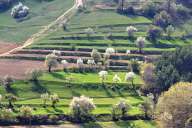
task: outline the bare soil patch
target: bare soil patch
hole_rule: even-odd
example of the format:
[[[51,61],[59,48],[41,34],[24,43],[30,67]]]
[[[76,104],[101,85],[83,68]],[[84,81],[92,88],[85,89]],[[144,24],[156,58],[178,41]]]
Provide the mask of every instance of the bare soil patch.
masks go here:
[[[41,69],[45,70],[46,68],[43,61],[36,61],[26,60],[22,60],[6,59],[0,59],[0,77],[3,77],[7,75],[11,76],[16,79],[21,79],[25,78],[25,73],[27,70],[34,69]]]
[[[15,79],[25,79],[26,77],[26,71],[33,69],[39,69],[43,71],[47,71],[47,67],[45,66],[44,61],[31,60],[27,60],[11,59],[0,59],[0,77],[4,77],[4,76],[8,75],[14,78]],[[52,69],[53,71],[62,70],[63,68],[62,64],[59,64],[57,68],[54,68]],[[71,64],[73,63],[66,65],[69,67],[76,67],[76,64]]]
[[[2,41],[0,41],[0,54],[7,52],[17,47],[19,47],[19,45],[15,43],[11,43]]]
[[[110,9],[108,10],[115,9],[117,8],[113,5],[109,3],[110,4],[104,3],[100,3],[96,4],[93,8],[93,10],[98,9],[103,9],[107,10]]]

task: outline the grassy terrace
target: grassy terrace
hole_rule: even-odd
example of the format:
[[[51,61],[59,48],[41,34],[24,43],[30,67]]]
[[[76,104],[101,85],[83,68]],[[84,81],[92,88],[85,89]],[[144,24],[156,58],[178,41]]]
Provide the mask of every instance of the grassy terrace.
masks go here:
[[[127,49],[132,50],[137,50],[137,48],[134,40],[127,40],[127,34],[125,31],[126,26],[130,25],[134,25],[140,30],[136,33],[136,37],[143,36],[147,36],[146,32],[148,28],[151,23],[151,20],[141,16],[131,16],[129,17],[120,15],[113,11],[103,11],[97,10],[95,11],[89,11],[86,13],[79,13],[72,18],[68,26],[69,31],[64,31],[61,29],[55,32],[51,32],[37,41],[26,49],[48,49],[69,50],[73,47],[78,50],[79,49],[90,49],[95,48],[99,50],[103,50],[109,47],[114,47],[116,50],[125,52]],[[172,36],[177,38],[170,40],[163,39],[159,40],[159,43],[154,44],[154,43],[147,41],[145,45],[144,51],[171,51],[175,49],[175,47],[191,44],[191,39],[183,40],[179,38],[182,34],[176,31]],[[91,36],[89,41],[85,34],[83,34],[85,28],[92,27],[96,33]],[[112,32],[113,36],[113,40],[107,39],[106,37],[108,32]],[[121,19],[121,22],[118,20]]]
[[[88,27],[93,26],[93,27],[98,26],[113,25],[111,26],[116,25],[133,24],[147,23],[151,23],[152,22],[148,19],[143,17],[138,16],[134,17],[129,17],[129,18],[125,16],[120,15],[116,13],[113,12],[115,11],[107,11],[103,10],[101,11],[97,10],[99,11],[94,11],[90,12],[77,14],[78,15],[71,19],[70,26],[71,24],[70,28]],[[119,22],[119,19],[121,19],[121,22]]]
[[[13,19],[10,14],[11,10],[8,10],[8,11],[4,13],[0,13],[0,39],[6,41],[11,42],[15,42],[20,43],[27,39],[28,38],[34,33],[38,32],[39,29],[53,21],[59,16],[62,14],[73,5],[73,1],[71,0],[64,0],[66,1],[60,0],[55,0],[51,2],[47,2],[39,3],[38,1],[34,0],[24,0],[26,1],[21,1],[30,8],[30,12],[29,19],[21,22],[18,22]]]
[[[118,103],[119,99],[124,98],[132,107],[128,112],[129,115],[142,115],[143,113],[138,106],[138,105],[142,103],[145,97],[140,97],[132,90],[120,90],[122,91],[116,89],[114,90],[110,88],[113,84],[112,83],[112,78],[116,73],[120,76],[122,80],[119,84],[119,86],[123,85],[131,88],[131,83],[124,82],[125,73],[121,72],[109,72],[108,78],[106,81],[106,87],[102,86],[99,78],[97,73],[92,73],[84,73],[86,74],[76,73],[55,72],[50,74],[44,74],[40,79],[39,83],[28,82],[22,81],[18,81],[12,86],[14,91],[12,93],[19,97],[19,100],[15,103],[18,105],[28,105],[32,106],[36,108],[32,114],[59,114],[63,113],[68,114],[69,112],[69,104],[73,96],[79,96],[83,95],[87,96],[92,97],[97,107],[93,114],[110,114],[112,105]],[[45,92],[57,93],[61,99],[56,110],[51,107],[45,108],[42,107],[43,101],[40,99],[40,95]],[[138,85],[143,83],[139,76],[136,76],[134,82],[134,83]],[[0,94],[6,94],[5,90],[1,85],[0,90]],[[70,83],[73,86],[69,87],[69,82],[69,81],[65,80],[70,78],[72,80]],[[52,104],[49,101],[48,104]]]
[[[155,128],[155,123],[146,121],[138,120],[137,121],[133,121],[125,122],[127,121],[113,122],[100,122],[92,123],[84,124],[83,127],[86,128],[94,127],[99,128],[127,128],[131,127],[136,128]]]

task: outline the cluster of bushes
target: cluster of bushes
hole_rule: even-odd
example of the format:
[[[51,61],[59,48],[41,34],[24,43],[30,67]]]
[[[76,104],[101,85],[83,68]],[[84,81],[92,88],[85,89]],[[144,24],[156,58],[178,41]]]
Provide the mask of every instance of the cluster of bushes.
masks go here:
[[[145,94],[152,93],[153,93],[154,98],[153,100],[155,104],[156,102],[156,117],[158,121],[160,126],[166,128],[172,128],[176,127],[181,128],[189,128],[192,126],[190,122],[191,116],[191,107],[192,107],[189,100],[191,100],[192,93],[191,92],[192,88],[191,84],[192,80],[192,55],[191,51],[192,47],[188,45],[188,47],[179,48],[175,51],[171,53],[165,53],[153,64],[151,63],[147,63],[143,66],[142,67],[141,74],[145,84],[142,85],[141,89]],[[180,82],[182,83],[177,83]],[[186,83],[189,82],[191,83]]]
[[[170,25],[174,25],[182,22],[189,19],[191,16],[191,9],[189,6],[189,8],[179,3],[186,3],[190,5],[191,3],[190,1],[178,0],[177,2],[170,0],[166,0],[163,2],[159,2],[147,1],[142,6],[140,9],[136,9],[133,7],[125,7],[119,6],[117,10],[118,13],[127,15],[131,14],[132,15],[142,15],[148,17],[153,18],[153,24],[160,27],[164,30]]]

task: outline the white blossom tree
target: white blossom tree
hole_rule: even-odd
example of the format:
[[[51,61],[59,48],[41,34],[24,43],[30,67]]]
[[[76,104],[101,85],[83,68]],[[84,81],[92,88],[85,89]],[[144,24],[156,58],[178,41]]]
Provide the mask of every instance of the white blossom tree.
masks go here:
[[[88,28],[84,30],[84,32],[87,36],[88,39],[90,39],[90,37],[93,33],[94,35],[94,30],[92,28]]]
[[[58,65],[57,57],[58,58],[55,54],[48,54],[46,57],[45,61],[45,65],[48,67],[48,71],[51,72],[52,72],[52,69],[51,71],[52,67],[57,67]]]
[[[126,73],[125,78],[126,83],[127,82],[131,82],[132,84],[133,89],[134,87],[134,83],[135,73],[133,72],[128,72],[130,73]]]
[[[99,50],[93,49],[91,53],[91,57],[94,59],[95,63],[97,63],[101,61],[102,59],[101,54],[97,51]]]
[[[93,59],[89,59],[87,62],[88,65],[95,65],[95,61]]]
[[[116,84],[119,82],[121,82],[121,79],[116,73],[113,78],[113,82]]]
[[[61,55],[61,51],[55,50],[53,50],[52,53],[53,54],[57,56],[60,56]]]
[[[78,120],[79,121],[80,121],[84,120],[89,119],[90,116],[92,111],[97,107],[95,105],[92,98],[91,100],[89,97],[81,96],[79,97],[73,97],[73,98],[70,104],[70,108],[72,116]]]
[[[166,32],[169,39],[170,39],[172,34],[175,30],[175,28],[171,25],[170,25],[166,28]]]
[[[45,108],[46,106],[46,104],[49,99],[49,94],[47,93],[43,93],[45,94],[41,94],[41,99],[43,100],[43,104]]]
[[[24,5],[20,2],[19,3],[19,4],[13,7],[11,11],[11,16],[14,18],[21,18],[26,17],[29,13],[29,7],[28,7]]]
[[[100,71],[99,74],[100,80],[101,78],[102,85],[104,85],[104,81],[107,79],[108,73],[107,71]]]
[[[131,52],[130,50],[126,50],[126,54],[128,55],[132,53]]]
[[[136,44],[139,50],[139,53],[142,53],[142,49],[144,48],[146,40],[144,37],[138,37],[136,41]]]
[[[23,117],[27,118],[31,118],[32,114],[32,110],[33,111],[31,107],[27,106],[22,106],[20,109],[20,113]]]
[[[136,27],[132,26],[128,26],[126,29],[127,34],[128,32],[128,37],[131,38],[133,38],[134,37],[134,33],[138,31]]]
[[[121,111],[122,115],[122,117],[125,117],[126,113],[127,113],[129,108],[130,108],[130,105],[127,104],[126,100],[122,99],[119,101],[120,102],[116,104],[117,108]]]
[[[52,107],[55,108],[57,103],[60,101],[58,100],[60,100],[58,95],[57,94],[54,94],[50,95],[50,100],[52,103]]]
[[[79,69],[80,72],[83,72],[84,68],[84,63],[82,58],[78,58],[77,61],[77,65]]]
[[[83,59],[82,58],[78,58],[77,61],[77,65],[80,66],[84,64]]]
[[[63,70],[66,71],[67,65],[69,64],[67,60],[62,60],[61,62],[63,66]]]
[[[105,53],[110,54],[110,55],[115,53],[115,49],[113,48],[107,48],[105,51]]]

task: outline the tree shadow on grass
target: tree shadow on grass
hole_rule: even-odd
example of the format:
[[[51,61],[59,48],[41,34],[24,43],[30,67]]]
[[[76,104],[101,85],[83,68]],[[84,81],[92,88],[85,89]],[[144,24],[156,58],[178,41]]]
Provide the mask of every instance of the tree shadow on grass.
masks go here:
[[[18,96],[18,91],[16,89],[12,88],[8,89],[6,89],[6,92],[9,93],[14,94],[12,95]]]
[[[63,113],[63,110],[56,108],[54,108],[55,112],[60,113],[60,114]]]
[[[108,97],[114,97],[109,90],[106,85],[102,85],[103,90],[105,91]]]
[[[72,96],[81,96],[81,94],[73,89],[71,89]]]
[[[45,109],[47,113],[60,113],[60,114],[64,113],[63,110],[56,108],[50,107],[46,107]]]
[[[117,92],[120,97],[125,97],[123,93],[118,89],[116,87],[115,91]]]
[[[103,128],[99,123],[95,122],[92,122],[83,124],[82,123],[82,127],[85,128]]]
[[[52,75],[52,76],[58,79],[65,80],[65,76],[62,75],[56,72],[49,73]]]
[[[35,81],[31,82],[32,84],[32,91],[39,93],[44,93],[49,92],[47,88],[44,86],[43,87],[39,81]]]
[[[119,127],[123,127],[124,128],[124,127],[129,128],[134,128],[134,125],[129,122],[125,121],[119,121],[114,123]]]

